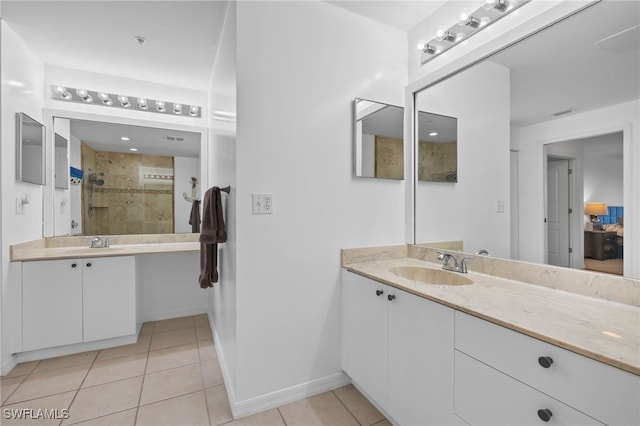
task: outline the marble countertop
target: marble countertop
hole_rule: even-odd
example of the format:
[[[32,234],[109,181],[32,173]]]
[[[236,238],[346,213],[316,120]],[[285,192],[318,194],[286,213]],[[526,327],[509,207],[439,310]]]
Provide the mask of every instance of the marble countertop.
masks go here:
[[[376,258],[366,261],[343,264],[345,269],[497,324],[635,374],[640,376],[640,308],[631,304],[626,304],[547,287],[494,276],[470,271],[465,276],[473,281],[472,285],[446,286],[427,284],[398,276],[390,271],[395,266],[416,266],[441,270],[443,265],[415,258],[395,256],[395,258]]]
[[[109,247],[103,248],[89,248],[87,237],[64,237],[43,239],[11,246],[10,261],[25,261],[48,260],[78,258],[123,256],[143,254],[187,252],[193,252],[200,251],[200,244],[197,239],[199,234],[169,234],[163,235],[117,236],[111,237],[113,241]]]

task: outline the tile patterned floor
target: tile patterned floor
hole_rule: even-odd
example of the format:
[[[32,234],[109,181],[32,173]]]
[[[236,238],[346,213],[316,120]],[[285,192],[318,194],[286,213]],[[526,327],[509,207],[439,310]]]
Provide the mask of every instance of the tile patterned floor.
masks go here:
[[[387,426],[391,424],[351,385],[347,386],[238,420],[233,421],[206,314],[146,323],[136,344],[20,364],[0,380],[0,422],[3,426],[18,425],[53,425],[172,426],[202,425],[291,426],[337,425]],[[39,409],[58,410],[58,419],[21,419],[8,418],[13,409],[32,409],[31,417],[43,416]],[[63,410],[68,410],[69,417],[65,420]]]

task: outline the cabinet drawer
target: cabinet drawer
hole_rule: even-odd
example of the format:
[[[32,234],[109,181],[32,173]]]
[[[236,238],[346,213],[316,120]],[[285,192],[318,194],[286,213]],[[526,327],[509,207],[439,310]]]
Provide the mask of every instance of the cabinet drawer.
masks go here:
[[[455,414],[471,425],[543,425],[547,423],[551,425],[602,425],[598,421],[502,373],[456,350],[455,355]],[[549,410],[539,414],[538,410]]]
[[[610,235],[605,235],[602,240],[603,242],[603,244],[615,244],[616,242],[616,235],[612,234]]]
[[[640,424],[640,411],[637,404],[640,399],[640,377],[536,339],[463,313],[455,312],[455,343],[456,349],[581,411],[605,423],[615,425]],[[542,366],[547,357],[553,362],[548,368]]]

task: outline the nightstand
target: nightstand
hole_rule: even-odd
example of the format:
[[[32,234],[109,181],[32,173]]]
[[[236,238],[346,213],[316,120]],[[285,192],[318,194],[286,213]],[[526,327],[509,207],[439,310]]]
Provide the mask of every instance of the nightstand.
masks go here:
[[[584,257],[590,257],[599,260],[611,259],[617,257],[617,236],[616,232],[604,231],[588,231],[584,230]]]

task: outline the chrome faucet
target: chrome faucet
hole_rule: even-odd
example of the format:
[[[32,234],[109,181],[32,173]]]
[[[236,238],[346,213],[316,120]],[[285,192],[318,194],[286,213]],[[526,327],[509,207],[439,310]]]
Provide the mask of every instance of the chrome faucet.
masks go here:
[[[110,239],[108,238],[104,238],[104,239],[98,236],[90,238],[90,248],[106,248],[110,247]]]
[[[446,270],[462,273],[468,273],[467,264],[467,260],[473,259],[468,257],[463,257],[459,261],[458,258],[450,253],[438,252],[438,260],[443,260],[443,269]]]

